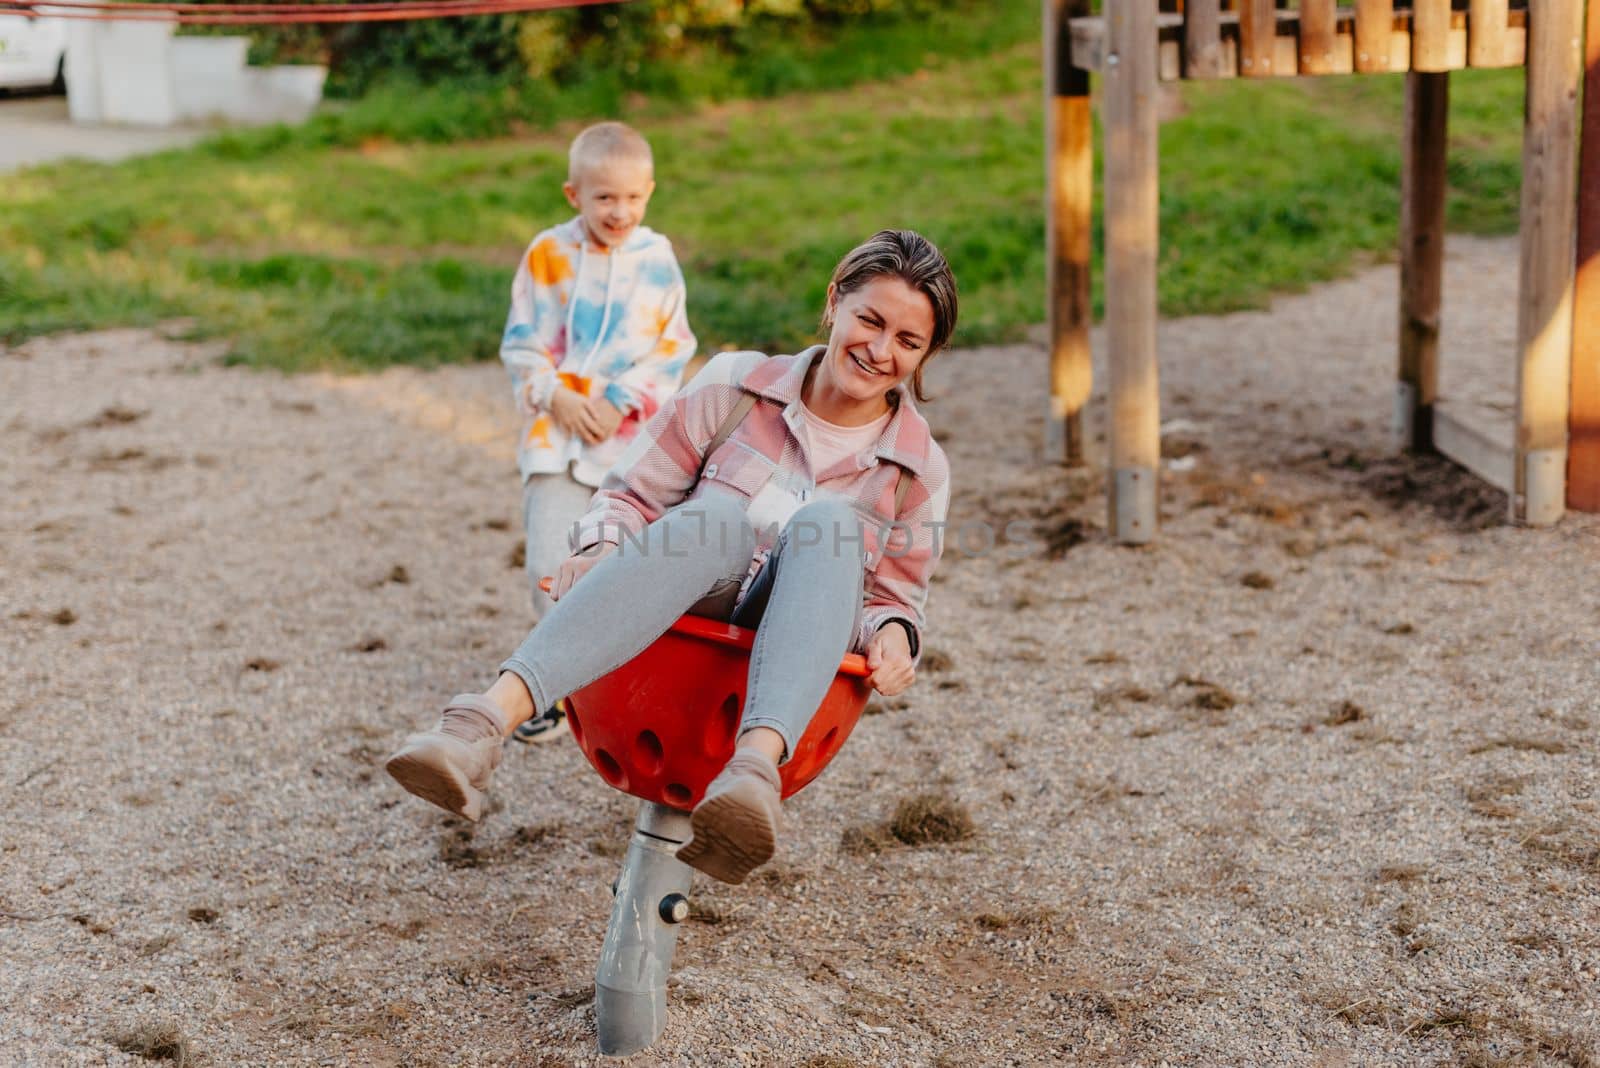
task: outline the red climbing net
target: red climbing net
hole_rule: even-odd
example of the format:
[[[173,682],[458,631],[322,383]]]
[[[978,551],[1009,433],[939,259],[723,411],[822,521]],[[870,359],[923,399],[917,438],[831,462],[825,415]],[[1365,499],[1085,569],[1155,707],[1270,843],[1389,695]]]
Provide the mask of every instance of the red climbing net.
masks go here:
[[[459,16],[501,14],[618,3],[623,0],[378,0],[349,3],[136,3],[123,0],[46,0],[36,3],[23,0],[0,0],[0,14],[72,19],[169,22],[184,25],[259,25],[396,21]]]

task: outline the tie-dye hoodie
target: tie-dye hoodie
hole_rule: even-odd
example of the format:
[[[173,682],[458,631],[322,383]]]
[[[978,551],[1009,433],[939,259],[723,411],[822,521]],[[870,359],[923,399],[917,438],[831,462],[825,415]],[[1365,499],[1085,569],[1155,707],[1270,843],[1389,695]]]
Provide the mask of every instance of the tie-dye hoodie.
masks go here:
[[[595,487],[642,426],[678,388],[684,368],[697,349],[685,314],[685,283],[668,239],[640,225],[619,249],[607,249],[587,240],[581,216],[537,235],[522,258],[513,283],[511,306],[499,353],[509,373],[522,423],[517,459],[522,476],[569,471],[580,482]],[[588,396],[602,396],[622,412],[624,418],[613,437],[595,446],[560,431],[549,414],[548,401],[559,383]]]

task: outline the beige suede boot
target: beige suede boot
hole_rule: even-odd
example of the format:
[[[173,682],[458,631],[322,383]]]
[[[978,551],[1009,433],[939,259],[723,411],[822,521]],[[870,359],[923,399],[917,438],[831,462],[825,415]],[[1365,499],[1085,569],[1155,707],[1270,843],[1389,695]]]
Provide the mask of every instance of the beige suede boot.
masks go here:
[[[781,824],[781,780],[776,766],[763,754],[752,749],[739,749],[708,787],[705,795],[691,814],[692,839],[676,853],[679,860],[719,880],[730,884],[741,884],[753,870],[772,858]]]
[[[410,736],[402,748],[386,761],[386,770],[407,791],[466,819],[477,821],[483,814],[490,778],[501,760],[505,731],[505,716],[501,709],[482,694],[465,694],[454,697],[444,710],[439,724],[432,730]]]

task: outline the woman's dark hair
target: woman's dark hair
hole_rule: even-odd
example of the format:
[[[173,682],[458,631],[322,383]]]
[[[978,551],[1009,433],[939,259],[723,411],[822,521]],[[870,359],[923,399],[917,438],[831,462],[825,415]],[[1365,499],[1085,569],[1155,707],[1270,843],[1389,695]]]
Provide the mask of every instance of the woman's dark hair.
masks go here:
[[[956,282],[947,261],[932,243],[915,231],[884,229],[846,255],[836,266],[831,279],[834,302],[879,277],[895,277],[926,296],[932,309],[934,324],[927,351],[912,376],[912,390],[918,401],[926,401],[922,380],[923,367],[949,340],[957,322],[958,302]],[[831,330],[834,309],[830,306],[824,310],[823,327]]]

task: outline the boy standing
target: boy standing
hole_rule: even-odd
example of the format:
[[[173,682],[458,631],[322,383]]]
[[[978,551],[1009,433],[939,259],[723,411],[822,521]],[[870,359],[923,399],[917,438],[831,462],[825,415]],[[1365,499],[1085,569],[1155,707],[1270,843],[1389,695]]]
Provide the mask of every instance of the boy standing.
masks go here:
[[[652,154],[646,139],[625,124],[608,121],[583,130],[569,150],[569,175],[562,191],[579,216],[536,236],[519,264],[500,355],[510,375],[517,407],[523,418],[517,463],[524,483],[526,562],[536,622],[554,603],[536,586],[570,555],[568,536],[607,469],[664,401],[675,392],[697,345],[685,314],[685,283],[668,239],[641,224],[654,187]],[[521,741],[537,741],[556,736],[566,728],[560,708],[537,715],[514,734]]]

